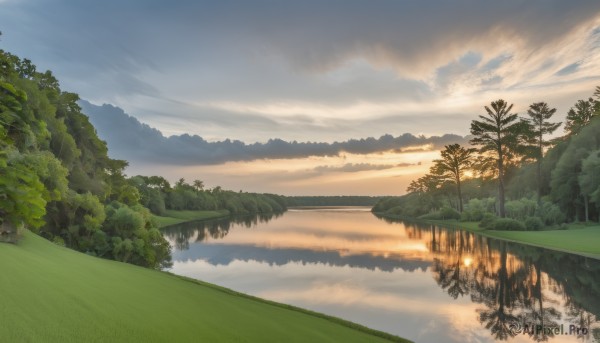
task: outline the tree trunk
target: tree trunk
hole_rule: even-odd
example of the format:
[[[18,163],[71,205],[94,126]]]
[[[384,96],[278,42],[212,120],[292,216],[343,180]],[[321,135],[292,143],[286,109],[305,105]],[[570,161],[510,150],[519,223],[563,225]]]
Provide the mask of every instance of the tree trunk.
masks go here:
[[[502,218],[506,217],[505,216],[505,195],[504,184],[503,157],[501,151],[499,151],[498,168],[498,186],[499,208],[499,216]]]
[[[459,208],[459,212],[462,213],[463,211],[463,202],[462,195],[460,178],[458,178],[456,179],[457,185],[458,201]]]
[[[537,193],[537,201],[539,206],[541,206],[541,197],[542,189],[541,166],[541,162],[543,153],[542,142],[540,138],[539,149],[539,154],[537,162],[537,184],[538,188]]]

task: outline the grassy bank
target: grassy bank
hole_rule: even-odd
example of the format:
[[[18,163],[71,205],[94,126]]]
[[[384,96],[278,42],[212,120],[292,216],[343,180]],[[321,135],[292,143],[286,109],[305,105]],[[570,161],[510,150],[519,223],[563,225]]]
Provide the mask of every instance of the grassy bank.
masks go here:
[[[0,270],[3,275],[0,279],[0,319],[0,337],[6,342],[202,342],[261,341],[315,342],[330,341],[371,342],[402,339],[339,319],[247,296],[216,286],[123,263],[95,258],[51,243],[27,231],[18,245],[0,244]]]
[[[188,221],[197,220],[204,220],[217,218],[222,217],[229,215],[229,212],[226,210],[210,211],[191,211],[189,210],[185,211],[167,210],[164,216],[154,216],[160,228],[171,225],[177,224]]]
[[[600,259],[600,226],[580,227],[578,224],[576,227],[565,230],[539,231],[480,231],[485,235],[490,237],[512,241],[565,252],[577,254]]]
[[[527,231],[506,231],[486,230],[479,227],[477,222],[462,222],[455,220],[435,220],[413,219],[409,219],[409,221],[434,224],[450,228],[456,228],[470,231],[488,237],[545,248],[600,259],[600,225],[589,226],[580,224],[573,224],[569,225],[567,230]],[[407,219],[393,216],[384,216],[393,219]]]

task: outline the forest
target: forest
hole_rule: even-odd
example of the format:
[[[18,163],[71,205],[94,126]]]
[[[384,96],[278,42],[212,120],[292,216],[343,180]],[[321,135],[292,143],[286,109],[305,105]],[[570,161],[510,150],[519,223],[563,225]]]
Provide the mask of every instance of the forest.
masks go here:
[[[451,219],[480,222],[479,227],[500,230],[540,230],[548,228],[566,228],[563,223],[574,222],[598,222],[600,218],[600,86],[591,97],[577,101],[568,112],[564,123],[554,121],[555,109],[545,102],[537,102],[530,105],[525,116],[520,116],[512,111],[513,105],[501,99],[484,107],[485,112],[471,122],[471,146],[464,147],[457,144],[447,145],[441,152],[441,158],[433,161],[429,173],[411,182],[404,196],[383,198],[373,208],[373,212],[389,216],[438,220]],[[563,135],[556,134],[561,124],[564,131]]]
[[[39,72],[31,61],[0,50],[0,241],[17,241],[20,231],[26,228],[57,244],[66,246],[91,255],[157,269],[168,266],[170,262],[170,246],[159,231],[153,214],[160,215],[166,210],[227,210],[231,214],[248,214],[281,212],[286,209],[285,198],[275,195],[226,191],[218,187],[206,191],[201,181],[195,180],[191,185],[181,179],[173,185],[160,176],[140,176],[128,177],[123,173],[129,162],[109,158],[106,143],[101,140],[78,104],[79,95],[60,90],[59,82],[50,71]]]

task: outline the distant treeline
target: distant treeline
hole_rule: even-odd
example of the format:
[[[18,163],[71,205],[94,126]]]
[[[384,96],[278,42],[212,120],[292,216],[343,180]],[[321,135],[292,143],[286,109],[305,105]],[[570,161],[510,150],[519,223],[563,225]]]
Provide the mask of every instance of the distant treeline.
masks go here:
[[[264,213],[279,213],[286,210],[286,202],[285,197],[273,194],[264,194],[228,191],[218,186],[212,189],[204,189],[204,183],[200,180],[194,180],[190,185],[182,177],[172,186],[165,178],[158,176],[142,176],[138,175],[127,180],[131,189],[141,204],[157,215],[164,215],[166,210],[228,210],[230,214],[241,215]]]
[[[288,196],[286,198],[288,206],[374,206],[382,197],[378,196]]]

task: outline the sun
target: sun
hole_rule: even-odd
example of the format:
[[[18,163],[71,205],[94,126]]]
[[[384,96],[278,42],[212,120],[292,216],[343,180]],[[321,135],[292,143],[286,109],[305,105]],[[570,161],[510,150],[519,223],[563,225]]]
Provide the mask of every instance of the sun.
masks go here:
[[[464,258],[463,262],[466,267],[470,267],[471,266],[473,262],[472,258],[468,257],[467,257],[465,258]]]

